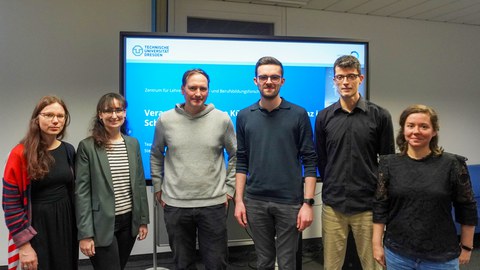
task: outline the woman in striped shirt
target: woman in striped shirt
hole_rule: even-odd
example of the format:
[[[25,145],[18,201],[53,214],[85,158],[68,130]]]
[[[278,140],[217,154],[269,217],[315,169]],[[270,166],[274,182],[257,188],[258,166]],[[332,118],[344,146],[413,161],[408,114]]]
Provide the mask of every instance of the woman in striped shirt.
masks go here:
[[[145,180],[139,144],[135,138],[124,135],[121,131],[125,123],[126,111],[126,101],[120,94],[110,93],[100,97],[93,122],[92,135],[79,143],[76,164],[76,170],[77,182],[75,195],[78,233],[81,253],[89,257],[95,269],[112,270],[124,269],[136,239],[144,240],[148,232],[147,226],[149,219]]]

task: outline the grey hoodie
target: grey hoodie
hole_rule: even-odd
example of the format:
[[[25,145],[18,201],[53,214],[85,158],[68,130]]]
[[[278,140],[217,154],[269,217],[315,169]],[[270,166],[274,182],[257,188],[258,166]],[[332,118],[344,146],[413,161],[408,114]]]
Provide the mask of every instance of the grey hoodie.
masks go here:
[[[215,109],[214,104],[208,104],[204,110],[195,115],[191,115],[184,110],[182,104],[177,104],[175,108],[160,115],[156,124],[153,144],[152,144],[150,161],[151,169],[151,176],[155,192],[162,191],[162,200],[168,205],[179,207],[204,207],[224,203],[227,194],[233,197],[235,185],[236,139],[232,122],[227,113]],[[228,167],[226,166],[224,156],[225,149],[228,155]]]

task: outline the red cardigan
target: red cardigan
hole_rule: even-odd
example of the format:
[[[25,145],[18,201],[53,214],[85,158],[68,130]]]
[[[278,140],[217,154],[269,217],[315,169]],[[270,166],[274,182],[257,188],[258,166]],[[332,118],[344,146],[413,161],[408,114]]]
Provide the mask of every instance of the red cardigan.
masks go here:
[[[5,167],[3,182],[3,190],[2,205],[5,215],[5,219],[9,232],[8,261],[8,270],[16,270],[18,265],[19,260],[18,247],[29,241],[36,235],[35,229],[31,226],[30,221],[31,208],[29,203],[30,181],[27,177],[27,170],[26,161],[24,153],[24,145],[18,144],[11,151]]]
[[[22,245],[34,237],[37,233],[30,223],[30,219],[31,209],[29,201],[30,195],[30,179],[27,178],[27,170],[26,161],[24,153],[24,146],[20,143],[12,149],[12,150],[7,161],[4,173],[3,182],[3,199],[2,204],[5,215],[5,221],[13,240],[17,247]]]
[[[35,229],[31,226],[31,216],[30,191],[31,191],[30,180],[27,176],[27,164],[24,152],[24,145],[18,144],[11,151],[5,167],[3,182],[3,190],[2,205],[5,215],[5,221],[9,231],[8,262],[8,270],[17,270],[19,257],[17,247],[29,242],[37,233]],[[73,171],[73,163],[75,151],[72,145],[62,142],[66,145],[68,162]]]

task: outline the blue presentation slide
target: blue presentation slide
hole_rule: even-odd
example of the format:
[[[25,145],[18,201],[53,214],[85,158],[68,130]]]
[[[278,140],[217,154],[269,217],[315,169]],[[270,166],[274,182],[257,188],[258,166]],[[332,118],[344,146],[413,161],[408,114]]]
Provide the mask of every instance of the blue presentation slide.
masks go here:
[[[235,127],[236,117],[238,111],[258,101],[260,97],[258,89],[253,80],[255,67],[251,65],[202,65],[146,63],[128,63],[126,67],[128,76],[126,80],[126,98],[128,102],[127,115],[128,126],[126,131],[129,135],[137,138],[141,145],[145,170],[147,179],[150,179],[149,168],[149,157],[156,121],[162,112],[173,109],[176,103],[184,103],[184,98],[181,92],[181,82],[183,74],[186,70],[194,68],[202,68],[210,77],[210,85],[207,103],[213,103],[217,109],[224,111],[230,116]],[[316,114],[325,107],[327,98],[330,104],[338,100],[332,79],[331,68],[321,67],[310,67],[284,66],[285,85],[280,89],[280,95],[287,100],[305,108],[310,117],[313,129]]]
[[[314,127],[315,118],[319,111],[337,101],[338,97],[333,80],[333,63],[339,55],[354,54],[364,63],[366,51],[366,44],[308,42],[239,40],[183,39],[155,37],[149,38],[125,38],[123,69],[124,94],[128,103],[127,112],[127,134],[137,138],[140,142],[146,178],[150,180],[150,151],[157,119],[163,112],[173,109],[176,104],[185,102],[181,91],[182,77],[185,71],[194,68],[200,68],[206,71],[210,78],[209,96],[206,103],[213,103],[216,108],[225,112],[230,116],[235,127],[237,113],[260,99],[258,88],[254,83],[255,63],[261,56],[273,55],[283,63],[285,82],[279,94],[287,100],[305,108]],[[359,91],[364,95],[364,83]]]

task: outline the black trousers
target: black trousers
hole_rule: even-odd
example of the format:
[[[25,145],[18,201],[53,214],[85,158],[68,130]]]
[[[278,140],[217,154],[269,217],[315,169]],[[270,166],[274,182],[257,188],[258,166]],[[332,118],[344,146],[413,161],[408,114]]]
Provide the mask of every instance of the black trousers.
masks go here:
[[[210,270],[222,270],[227,269],[228,251],[227,242],[226,213],[226,207],[223,203],[218,205],[194,208],[182,208],[166,205],[164,209],[164,218],[169,238],[169,243],[173,253],[175,264],[175,269],[179,270],[192,269],[197,269],[195,260],[196,256],[196,241],[198,236],[199,249],[205,269]]]
[[[89,258],[95,270],[123,270],[125,267],[136,239],[136,237],[131,234],[131,223],[132,215],[130,211],[129,213],[115,216],[115,226],[113,240],[109,246],[103,247],[95,247],[95,256]]]

